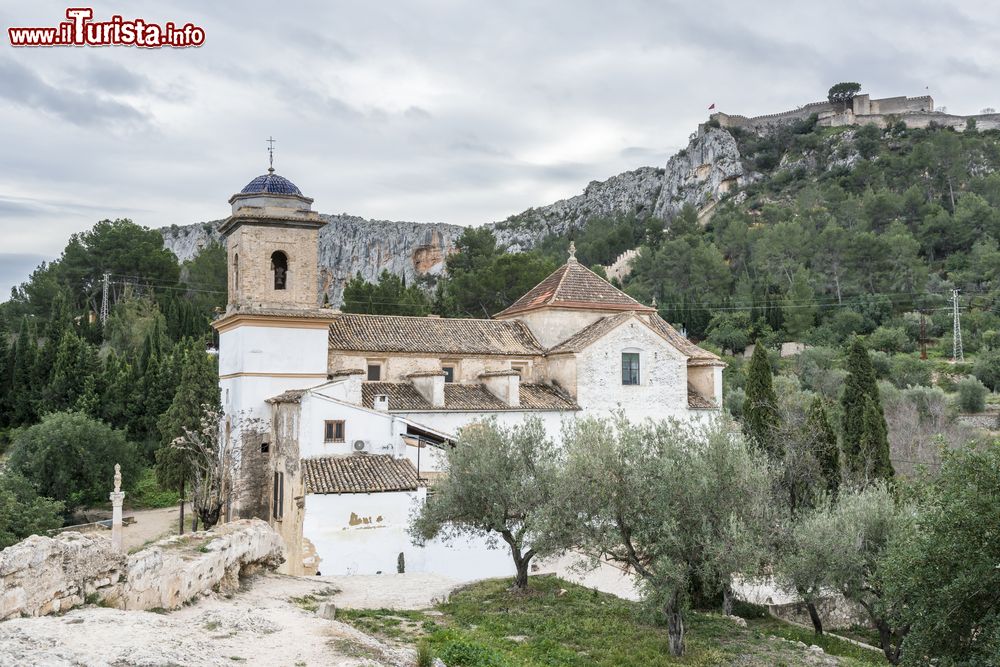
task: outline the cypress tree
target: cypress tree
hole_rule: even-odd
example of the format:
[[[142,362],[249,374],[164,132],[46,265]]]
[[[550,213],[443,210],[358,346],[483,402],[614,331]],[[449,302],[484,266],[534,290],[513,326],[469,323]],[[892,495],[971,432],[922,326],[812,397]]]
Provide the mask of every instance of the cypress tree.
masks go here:
[[[6,331],[0,330],[0,428],[7,428],[11,423],[10,407],[11,389],[13,381],[13,350],[8,341],[8,335]]]
[[[161,486],[178,490],[181,500],[180,532],[183,532],[183,501],[186,482],[190,475],[189,453],[169,446],[174,439],[184,434],[184,429],[197,430],[200,426],[206,407],[216,410],[220,408],[218,376],[215,360],[197,342],[189,341],[183,351],[183,364],[176,392],[168,408],[161,416],[158,423],[162,444],[155,454],[157,478]]]
[[[35,398],[38,386],[34,372],[36,363],[36,343],[30,332],[27,318],[22,318],[21,326],[14,350],[14,357],[11,392],[11,424],[16,425],[22,425],[34,423],[36,415]]]
[[[105,362],[102,379],[100,383],[100,418],[115,428],[124,429],[135,423],[132,419],[134,411],[129,406],[138,402],[136,398],[137,384],[134,372],[134,367],[112,349]],[[131,437],[135,437],[134,431],[130,428]]]
[[[886,424],[880,405],[876,399],[868,398],[863,415],[863,432],[861,438],[861,451],[865,468],[865,477],[869,479],[879,479],[890,480],[894,475],[894,470],[891,463]]]
[[[96,370],[92,365],[87,343],[81,340],[72,329],[67,329],[59,342],[50,381],[43,391],[40,411],[44,413],[71,410],[84,390],[84,384],[88,376],[92,376]]]
[[[780,416],[777,405],[777,398],[774,392],[772,373],[764,345],[759,340],[756,345],[748,367],[748,377],[745,389],[746,395],[743,423],[744,432],[748,439],[767,453],[774,459],[780,459],[783,454],[783,448],[777,437],[777,430],[780,425]]]
[[[824,479],[827,492],[833,495],[837,494],[841,480],[840,459],[840,453],[836,435],[828,419],[826,411],[821,398],[817,395],[811,404],[805,427],[808,435],[813,438],[814,448],[814,454],[819,464]]]
[[[886,464],[891,471],[891,466],[888,462],[888,447],[885,422],[875,372],[868,352],[860,339],[854,338],[849,347],[847,361],[848,375],[845,382],[841,403],[843,410],[842,433],[842,447],[848,470],[856,477],[862,479],[878,470],[882,471],[878,476],[884,476]],[[871,455],[882,456],[883,440],[885,449],[885,461],[876,466],[875,461],[866,458]],[[866,411],[870,408],[872,412],[866,423]]]

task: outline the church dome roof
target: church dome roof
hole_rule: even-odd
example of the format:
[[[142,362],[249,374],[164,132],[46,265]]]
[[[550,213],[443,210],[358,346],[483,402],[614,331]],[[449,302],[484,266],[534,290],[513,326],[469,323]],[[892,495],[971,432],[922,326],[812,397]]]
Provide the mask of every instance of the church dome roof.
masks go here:
[[[296,185],[289,180],[269,170],[269,173],[258,176],[248,183],[240,192],[240,194],[270,194],[293,195],[302,196],[302,193]]]

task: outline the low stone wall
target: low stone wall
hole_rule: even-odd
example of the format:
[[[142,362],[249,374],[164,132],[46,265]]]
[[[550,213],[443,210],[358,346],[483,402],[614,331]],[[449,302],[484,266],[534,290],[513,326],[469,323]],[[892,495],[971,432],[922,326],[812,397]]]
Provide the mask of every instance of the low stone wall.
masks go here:
[[[199,594],[212,590],[235,590],[240,576],[261,568],[275,568],[284,560],[282,540],[266,522],[254,519],[224,524],[213,530],[168,538],[130,555],[114,551],[108,538],[100,535],[69,532],[50,537],[33,536],[0,552],[0,620],[21,616],[38,616],[60,612],[89,601],[123,609],[176,608]]]
[[[847,600],[841,596],[820,599],[816,604],[816,608],[825,629],[833,630],[844,629],[860,625],[868,625],[871,621],[862,607]],[[780,619],[811,627],[812,623],[805,602],[792,602],[784,604],[774,604],[768,605],[770,614]]]
[[[984,412],[982,413],[972,413],[958,414],[957,419],[958,423],[968,427],[993,431],[1000,430],[1000,412]]]

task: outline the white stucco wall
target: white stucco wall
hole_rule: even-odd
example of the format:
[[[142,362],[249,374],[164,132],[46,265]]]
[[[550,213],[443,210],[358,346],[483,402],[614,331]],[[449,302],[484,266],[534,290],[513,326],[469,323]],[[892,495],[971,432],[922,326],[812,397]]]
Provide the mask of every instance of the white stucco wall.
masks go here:
[[[510,576],[514,574],[513,564],[505,544],[503,548],[489,549],[484,539],[464,539],[446,543],[434,539],[422,547],[414,545],[407,531],[410,514],[424,498],[424,489],[414,492],[405,492],[370,494],[309,494],[305,500],[304,537],[312,542],[320,559],[319,571],[324,575],[396,573],[398,554],[404,553],[406,572],[432,572],[460,580],[488,577]]]
[[[619,311],[603,311],[548,307],[522,313],[503,319],[516,319],[525,323],[543,347],[550,348],[563,341],[605,316]]]
[[[588,412],[605,413],[622,408],[631,420],[674,418],[688,418],[690,413],[687,404],[687,370],[686,357],[641,322],[634,319],[625,322],[582,351],[577,356],[577,403]],[[638,352],[640,356],[640,385],[622,385],[622,352]]]

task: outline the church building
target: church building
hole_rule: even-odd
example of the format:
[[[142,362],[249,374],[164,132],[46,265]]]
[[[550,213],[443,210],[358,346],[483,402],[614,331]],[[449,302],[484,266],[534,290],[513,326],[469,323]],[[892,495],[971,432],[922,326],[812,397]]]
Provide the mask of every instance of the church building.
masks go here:
[[[235,514],[266,518],[284,538],[287,549],[286,571],[297,575],[435,570],[455,575],[501,576],[511,569],[509,555],[475,542],[413,546],[405,532],[410,513],[433,486],[445,448],[455,446],[461,426],[489,417],[506,426],[536,415],[557,442],[562,424],[581,415],[605,415],[620,409],[629,419],[701,419],[719,414],[722,399],[722,360],[687,340],[650,307],[633,299],[579,263],[571,250],[567,262],[492,320],[350,314],[322,306],[318,269],[318,232],[325,223],[296,185],[270,169],[229,199],[233,213],[220,225],[228,255],[228,301],[225,313],[213,323],[219,335],[219,368],[226,436],[243,438],[241,495]],[[240,425],[254,421],[264,425],[251,434],[240,431]]]

